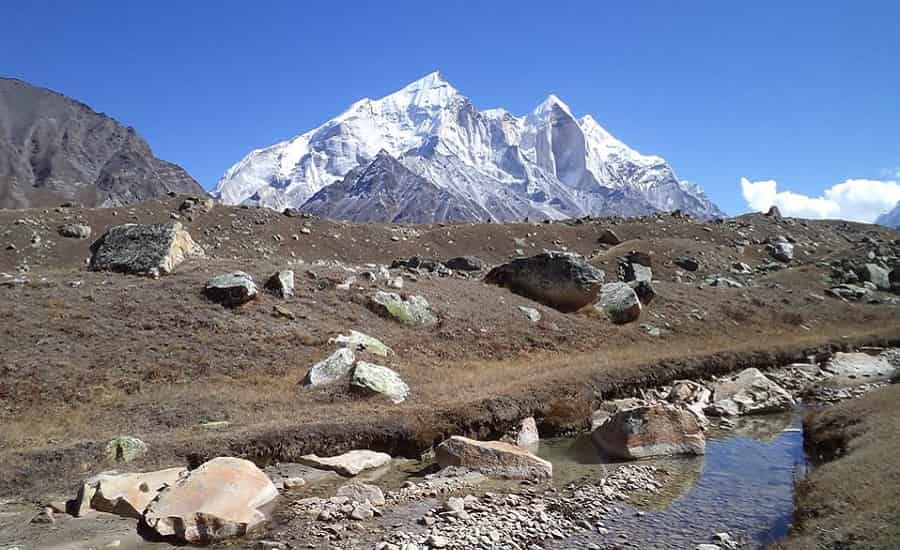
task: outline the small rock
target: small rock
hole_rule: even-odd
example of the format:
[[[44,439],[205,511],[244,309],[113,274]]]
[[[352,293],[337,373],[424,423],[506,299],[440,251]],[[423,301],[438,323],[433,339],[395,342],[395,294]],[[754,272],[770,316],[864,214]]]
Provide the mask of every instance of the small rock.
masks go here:
[[[269,291],[283,298],[294,296],[294,272],[291,270],[282,270],[276,272],[271,275],[265,284],[265,288]]]
[[[236,307],[244,304],[254,299],[257,295],[257,288],[250,275],[240,271],[218,275],[210,279],[206,284],[204,291],[205,295],[211,300],[227,307]]]

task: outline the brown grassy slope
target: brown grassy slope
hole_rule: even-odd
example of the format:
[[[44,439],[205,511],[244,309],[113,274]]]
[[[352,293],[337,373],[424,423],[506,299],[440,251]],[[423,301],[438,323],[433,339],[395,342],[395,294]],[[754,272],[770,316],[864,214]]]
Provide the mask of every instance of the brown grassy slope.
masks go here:
[[[838,456],[814,469],[798,488],[797,503],[797,527],[789,540],[779,546],[784,550],[847,549],[895,550],[900,547],[900,385],[893,385],[810,416],[805,423],[807,445],[814,457]]]

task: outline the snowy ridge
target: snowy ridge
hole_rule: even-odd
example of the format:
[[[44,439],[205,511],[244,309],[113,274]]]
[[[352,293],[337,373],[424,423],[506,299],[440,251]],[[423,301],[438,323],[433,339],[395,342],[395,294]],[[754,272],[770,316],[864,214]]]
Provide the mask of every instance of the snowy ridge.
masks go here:
[[[214,194],[227,204],[247,203],[278,209],[297,206],[327,217],[357,221],[473,221],[510,221],[545,218],[561,219],[586,215],[637,215],[660,210],[679,209],[703,218],[722,215],[698,187],[680,182],[663,158],[641,154],[619,141],[589,115],[577,119],[569,106],[552,94],[529,114],[518,117],[501,108],[480,111],[436,71],[383,98],[359,100],[341,114],[317,128],[286,141],[254,151],[229,169],[219,181]],[[365,170],[366,165],[379,162],[379,170]],[[331,192],[319,193],[332,185],[340,187]],[[354,182],[347,178],[362,178],[368,181]],[[443,208],[437,201],[448,201]]]
[[[900,202],[898,202],[892,210],[881,215],[876,219],[875,223],[881,225],[893,228],[897,228],[900,229]]]

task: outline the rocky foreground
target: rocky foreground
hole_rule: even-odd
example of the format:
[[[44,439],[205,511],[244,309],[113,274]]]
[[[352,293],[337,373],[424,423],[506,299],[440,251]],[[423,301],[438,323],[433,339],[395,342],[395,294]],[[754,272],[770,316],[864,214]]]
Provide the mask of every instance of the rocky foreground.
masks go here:
[[[571,537],[573,530],[596,530],[604,518],[561,512],[583,495],[605,495],[602,481],[555,487],[553,465],[532,453],[537,438],[590,430],[597,453],[626,460],[704,452],[708,427],[727,428],[733,418],[789,409],[815,385],[819,400],[840,400],[884,383],[896,366],[896,354],[865,347],[900,340],[897,278],[900,249],[897,232],[858,224],[783,219],[775,212],[703,224],[677,213],[634,220],[593,219],[517,225],[355,226],[259,209],[226,208],[200,198],[175,198],[119,211],[63,208],[1,213],[0,290],[4,313],[0,421],[0,495],[33,503],[32,515],[81,484],[77,503],[51,505],[36,520],[78,526],[74,511],[124,515],[162,539],[217,543],[260,533],[283,545],[471,547],[511,540],[525,548]],[[437,502],[415,530],[399,526],[377,541],[378,522],[388,521],[393,503],[447,494],[429,487],[378,488],[385,503],[362,477],[345,489],[311,481],[332,475],[356,478],[432,452],[442,481],[463,499],[463,515]],[[656,472],[637,468],[622,473],[640,489],[658,489]],[[478,475],[505,485],[497,497],[465,492]],[[243,498],[217,497],[207,477],[224,476]],[[43,540],[37,523],[17,532],[12,541]],[[305,474],[285,475],[258,468],[269,463]],[[526,491],[510,489],[524,479]],[[132,474],[107,474],[112,467]]]

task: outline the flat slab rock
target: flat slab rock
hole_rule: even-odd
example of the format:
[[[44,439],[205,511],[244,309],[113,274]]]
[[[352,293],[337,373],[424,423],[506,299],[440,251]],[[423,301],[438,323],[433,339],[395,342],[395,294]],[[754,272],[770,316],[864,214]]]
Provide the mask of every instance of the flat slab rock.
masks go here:
[[[706,413],[715,416],[734,416],[748,414],[758,414],[790,410],[795,404],[795,400],[790,393],[760,371],[754,368],[748,368],[731,377],[725,378],[713,385],[713,403],[704,409]]]
[[[145,509],[163,488],[170,486],[188,472],[185,468],[171,468],[163,470],[141,473],[103,473],[88,479],[82,484],[75,501],[75,515],[79,517],[92,510],[116,514],[124,517],[141,518]]]
[[[510,479],[544,479],[552,477],[553,468],[551,463],[538,457],[524,449],[512,444],[499,441],[479,441],[459,436],[453,436],[436,447],[436,459],[441,468],[452,467],[464,467],[491,477]]]
[[[875,356],[864,353],[848,353],[836,352],[822,369],[846,382],[852,381],[858,383],[888,378],[892,376],[896,370],[893,364],[883,356]]]
[[[174,485],[163,490],[147,508],[143,516],[146,524],[161,536],[173,536],[188,543],[203,544],[231,537],[244,536],[265,522],[267,517],[262,509],[274,501],[278,495],[278,491],[267,475],[249,461],[230,457],[219,457],[208,461],[178,480]]]
[[[391,462],[391,456],[385,453],[368,450],[354,450],[337,456],[329,457],[320,457],[314,454],[302,456],[299,461],[303,464],[317,468],[334,471],[345,476],[355,476],[366,470],[382,467]]]

